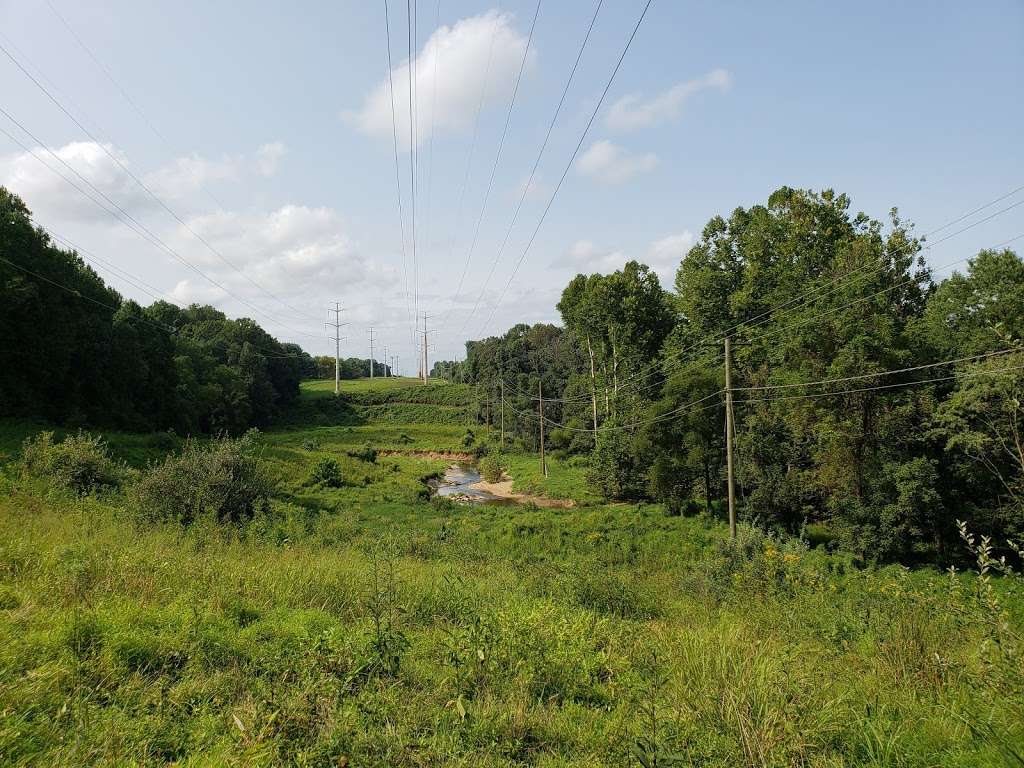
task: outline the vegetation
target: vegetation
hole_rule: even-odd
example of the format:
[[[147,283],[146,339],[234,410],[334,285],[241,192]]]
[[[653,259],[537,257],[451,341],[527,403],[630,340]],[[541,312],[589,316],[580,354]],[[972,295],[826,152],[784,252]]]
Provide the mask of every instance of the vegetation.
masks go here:
[[[186,526],[207,516],[220,523],[237,523],[251,519],[259,512],[267,510],[272,484],[257,453],[258,431],[252,430],[236,440],[224,436],[207,444],[189,440],[180,454],[168,456],[162,463],[149,467],[133,490],[134,504],[141,515],[149,520],[172,521]]]
[[[863,560],[954,563],[960,550],[955,520],[966,517],[974,528],[997,539],[1019,539],[1024,529],[1024,457],[1020,432],[1024,358],[1024,262],[1013,251],[981,251],[961,273],[936,283],[922,262],[920,242],[894,210],[887,225],[851,211],[847,196],[828,191],[817,193],[783,187],[762,204],[709,220],[698,243],[682,257],[671,294],[645,266],[632,262],[610,275],[579,275],[565,288],[559,307],[566,328],[518,325],[502,336],[468,343],[466,361],[438,366],[478,390],[477,420],[492,425],[502,409],[506,431],[519,449],[537,451],[539,438],[537,398],[544,390],[548,449],[557,456],[586,456],[592,484],[607,499],[662,502],[674,513],[716,510],[725,497],[722,341],[733,338],[732,385],[736,391],[736,457],[741,517],[794,536],[811,525]]]
[[[161,300],[146,308],[118,296],[77,254],[55,247],[46,233],[32,225],[30,212],[17,196],[0,187],[0,413],[73,426],[98,425],[137,431],[175,429],[182,434],[231,432],[238,435],[253,425],[266,425],[297,397],[300,378],[312,360],[295,345],[281,344],[249,319],[230,320],[212,307],[195,305],[182,309]]]
[[[402,487],[403,470],[380,475],[370,487],[314,490],[362,500],[327,511],[311,511],[286,493],[247,524],[210,527],[147,523],[125,514],[116,498],[44,497],[9,474],[0,506],[0,746],[9,765],[160,764],[170,761],[201,765],[640,765],[654,755],[680,755],[686,765],[1007,765],[1024,744],[1019,643],[1024,607],[1019,591],[987,569],[985,576],[853,567],[849,559],[749,529],[730,547],[721,525],[706,518],[669,517],[656,506],[599,506],[557,511],[382,501],[372,486]],[[268,435],[268,454],[293,437]]]
[[[478,466],[481,476],[487,481],[493,483],[500,482],[504,477],[507,466],[501,454],[492,454],[484,455],[478,462]]]
[[[1024,621],[1019,538],[1024,529],[1023,368],[1024,263],[1010,251],[979,253],[966,272],[935,284],[919,260],[920,244],[894,212],[888,226],[851,213],[845,196],[782,188],[767,203],[712,220],[681,263],[672,293],[643,264],[572,280],[559,305],[565,327],[517,325],[501,336],[468,343],[466,361],[437,363],[448,382],[385,378],[320,381],[322,363],[208,307],[135,306],[110,291],[77,257],[53,247],[14,195],[0,195],[1,263],[0,292],[0,504],[0,754],[5,765],[486,766],[1024,766]],[[571,504],[461,504],[429,490],[453,460],[474,460],[487,480],[512,479],[514,491]],[[734,542],[723,524],[724,471],[721,339],[733,336],[741,526]],[[31,361],[21,336],[38,346],[53,314],[71,337]],[[545,398],[547,475],[538,461],[540,396]]]
[[[26,440],[22,450],[22,465],[27,474],[49,479],[56,486],[81,494],[105,488],[114,488],[121,484],[124,471],[110,456],[103,439],[80,431],[77,435],[65,437],[61,442],[54,442],[54,432],[46,431]]]

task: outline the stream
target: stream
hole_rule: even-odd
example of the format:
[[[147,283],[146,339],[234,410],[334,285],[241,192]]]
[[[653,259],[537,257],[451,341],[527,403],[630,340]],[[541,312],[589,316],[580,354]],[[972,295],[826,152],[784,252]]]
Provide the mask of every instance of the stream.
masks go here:
[[[452,497],[457,500],[473,503],[504,504],[514,503],[515,501],[497,496],[487,491],[471,487],[481,480],[481,475],[474,467],[467,465],[452,465],[447,468],[442,479],[436,482],[434,488],[437,496],[446,497]]]

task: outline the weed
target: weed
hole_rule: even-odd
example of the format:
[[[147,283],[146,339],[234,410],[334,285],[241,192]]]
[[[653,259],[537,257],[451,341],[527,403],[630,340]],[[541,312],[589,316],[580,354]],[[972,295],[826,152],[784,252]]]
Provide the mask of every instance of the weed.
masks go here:
[[[218,521],[238,523],[252,518],[259,512],[268,510],[272,484],[257,453],[258,433],[252,430],[239,439],[224,437],[205,445],[190,440],[180,455],[167,457],[162,464],[153,465],[144,473],[133,494],[136,508],[145,519],[173,521],[186,525],[207,514]]]
[[[108,447],[102,438],[80,431],[75,435],[65,437],[62,442],[54,442],[54,433],[47,431],[25,441],[22,450],[22,466],[28,474],[49,479],[57,486],[82,494],[102,488],[114,488],[121,484],[125,476],[124,467],[116,463],[110,456]]]
[[[343,486],[343,480],[341,468],[337,460],[330,457],[321,457],[314,465],[310,475],[310,483],[329,488],[337,488]]]

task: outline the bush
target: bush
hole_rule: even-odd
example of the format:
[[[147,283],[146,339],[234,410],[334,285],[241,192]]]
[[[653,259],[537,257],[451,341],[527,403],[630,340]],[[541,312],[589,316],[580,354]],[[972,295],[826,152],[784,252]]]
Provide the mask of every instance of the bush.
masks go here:
[[[478,469],[485,480],[492,483],[501,481],[507,466],[502,457],[498,454],[489,454],[480,459],[478,463]]]
[[[236,440],[224,436],[205,445],[192,440],[187,442],[181,454],[167,457],[162,464],[151,465],[134,490],[134,502],[140,514],[150,520],[175,521],[187,526],[203,515],[209,515],[221,522],[241,522],[253,518],[257,513],[268,509],[272,484],[257,453],[259,431],[251,430]]]
[[[314,466],[310,477],[310,481],[315,484],[321,485],[326,487],[337,488],[343,486],[343,480],[340,466],[335,459],[328,457],[323,457],[318,460]]]
[[[370,445],[365,444],[356,449],[347,451],[347,455],[353,458],[369,463],[375,463],[377,459],[378,453],[377,449]]]
[[[468,429],[467,430],[462,439],[462,443],[463,447],[467,448],[471,448],[475,443],[476,439],[475,435],[472,430]]]
[[[54,443],[53,432],[44,432],[23,442],[22,466],[28,474],[49,479],[59,486],[81,494],[105,487],[113,488],[120,485],[126,474],[124,468],[111,458],[106,443],[99,437],[80,430],[77,435],[66,437],[62,442]]]

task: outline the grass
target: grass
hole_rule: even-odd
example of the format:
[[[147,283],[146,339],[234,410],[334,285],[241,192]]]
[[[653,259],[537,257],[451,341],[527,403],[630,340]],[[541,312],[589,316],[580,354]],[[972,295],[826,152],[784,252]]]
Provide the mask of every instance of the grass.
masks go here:
[[[553,461],[550,478],[540,479],[536,456],[507,457],[518,486],[577,498],[578,508],[468,507],[423,498],[423,477],[444,469],[444,460],[383,453],[459,450],[465,425],[372,423],[283,429],[266,433],[264,457],[278,485],[273,512],[239,528],[201,523],[190,528],[137,522],[117,492],[77,499],[17,474],[9,463],[0,474],[0,758],[3,765],[372,766],[955,766],[1010,766],[1024,750],[1024,671],[1021,652],[1024,601],[1012,581],[993,581],[1002,608],[993,608],[977,576],[897,568],[857,569],[847,559],[743,529],[738,547],[724,546],[725,530],[716,519],[668,517],[658,505],[601,505],[588,496],[582,465]],[[314,464],[326,456],[339,462],[344,485],[329,489],[308,482]],[[140,456],[151,449],[142,437],[110,435],[112,450]],[[18,443],[28,424],[0,427],[0,444]],[[380,451],[374,463],[352,456],[368,443]]]

